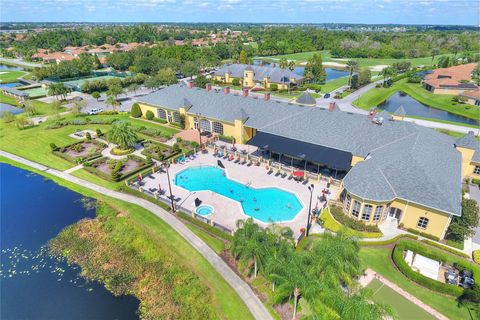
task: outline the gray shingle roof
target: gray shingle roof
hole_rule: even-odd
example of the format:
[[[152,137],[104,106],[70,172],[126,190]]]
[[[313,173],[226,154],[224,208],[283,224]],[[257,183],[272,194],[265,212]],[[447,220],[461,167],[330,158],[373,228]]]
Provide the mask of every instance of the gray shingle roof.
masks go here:
[[[285,82],[289,82],[289,79],[293,79],[300,80],[305,78],[287,69],[283,69],[279,67],[265,66],[261,66],[242,64],[227,64],[215,72],[214,75],[219,76],[223,76],[227,73],[236,78],[243,78],[245,69],[248,68],[248,70],[252,69],[254,72],[254,81],[262,81],[266,78],[268,78],[270,82],[280,83]]]
[[[348,113],[337,110],[333,112],[319,108],[314,108],[224,93],[216,90],[207,91],[199,88],[190,89],[183,85],[177,84],[155,92],[139,99],[140,102],[177,110],[188,101],[191,105],[189,113],[199,113],[206,117],[231,122],[235,120],[243,120],[247,126],[269,134],[345,151],[368,159],[354,166],[345,177],[344,184],[349,191],[365,199],[389,201],[396,197],[457,215],[461,215],[461,155],[454,147],[454,142],[467,143],[465,139],[458,140],[430,129],[408,122],[390,120],[391,116],[387,112],[376,115],[385,117],[382,125],[374,124],[370,118],[364,115]],[[480,159],[480,149],[474,155]]]
[[[451,138],[429,129],[419,127],[416,131],[391,143],[372,151],[366,160],[357,164],[348,172],[343,181],[345,188],[350,192],[362,198],[379,201],[388,201],[398,198],[408,201],[444,211],[457,216],[461,216],[461,155],[453,146]]]
[[[472,149],[476,149],[479,147],[480,143],[480,142],[476,140],[475,136],[473,131],[469,131],[467,134],[460,138],[456,140],[455,144],[460,147],[462,147]]]
[[[304,92],[301,96],[296,99],[296,103],[300,104],[309,105],[316,105],[316,101],[308,92]]]
[[[22,97],[28,97],[28,93],[25,92],[14,88],[6,87],[1,88],[1,92],[2,91]]]

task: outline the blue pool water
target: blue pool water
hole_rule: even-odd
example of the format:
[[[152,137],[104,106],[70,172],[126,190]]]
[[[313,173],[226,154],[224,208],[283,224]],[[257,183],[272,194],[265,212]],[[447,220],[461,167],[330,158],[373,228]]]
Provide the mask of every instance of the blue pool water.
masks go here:
[[[218,168],[211,166],[202,167],[191,167],[178,173],[175,178],[175,184],[190,191],[196,191],[209,190],[236,201],[240,202],[245,214],[265,223],[273,222],[288,221],[294,219],[303,207],[295,195],[277,188],[263,188],[257,189],[237,182],[229,179],[224,175],[224,171]]]

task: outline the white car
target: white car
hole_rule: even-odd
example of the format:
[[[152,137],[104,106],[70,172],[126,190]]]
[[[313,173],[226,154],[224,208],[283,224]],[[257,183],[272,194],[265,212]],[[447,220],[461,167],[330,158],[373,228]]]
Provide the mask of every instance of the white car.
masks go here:
[[[95,115],[103,111],[103,109],[101,108],[95,108],[93,109],[92,109],[89,111],[88,112],[89,115]]]

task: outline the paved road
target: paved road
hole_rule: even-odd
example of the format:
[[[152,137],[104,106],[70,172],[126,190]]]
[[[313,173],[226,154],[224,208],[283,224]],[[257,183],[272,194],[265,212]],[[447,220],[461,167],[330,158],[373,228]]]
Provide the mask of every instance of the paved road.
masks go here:
[[[78,185],[117,199],[139,205],[155,214],[175,230],[192,246],[198,251],[229,284],[236,292],[244,302],[256,320],[257,319],[273,319],[263,304],[254,293],[248,285],[207,245],[174,216],[156,205],[146,200],[130,195],[114,191],[75,177],[67,173],[52,169],[4,151],[0,151],[0,155],[28,166],[53,175]]]
[[[38,63],[27,62],[19,59],[13,59],[0,57],[0,62],[12,63],[21,66],[30,67],[34,67],[34,68],[43,66],[42,64]]]

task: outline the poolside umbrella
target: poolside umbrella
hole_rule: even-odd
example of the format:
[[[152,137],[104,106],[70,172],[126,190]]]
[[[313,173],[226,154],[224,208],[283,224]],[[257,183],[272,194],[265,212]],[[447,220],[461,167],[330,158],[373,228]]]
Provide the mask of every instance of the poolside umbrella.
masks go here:
[[[295,177],[302,177],[304,176],[304,172],[299,170],[295,171],[293,173],[294,178]]]
[[[195,203],[195,207],[197,207],[201,205],[202,201],[198,198],[197,197],[194,201]]]

